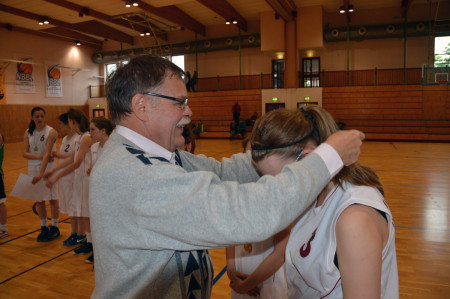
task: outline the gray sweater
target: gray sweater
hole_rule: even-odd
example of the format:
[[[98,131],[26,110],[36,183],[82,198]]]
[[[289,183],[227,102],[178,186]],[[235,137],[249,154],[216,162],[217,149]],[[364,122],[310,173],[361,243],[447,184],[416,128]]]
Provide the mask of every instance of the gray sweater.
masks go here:
[[[181,152],[182,167],[171,164],[165,159],[148,154],[117,133],[113,132],[91,174],[90,199],[91,227],[95,252],[95,289],[91,298],[209,298],[211,290],[212,265],[206,249],[227,247],[233,245],[264,240],[285,228],[310,205],[330,179],[330,174],[321,158],[313,153],[307,156],[300,162],[287,165],[279,175],[259,177],[252,165],[250,154],[237,154],[220,162],[204,156]]]

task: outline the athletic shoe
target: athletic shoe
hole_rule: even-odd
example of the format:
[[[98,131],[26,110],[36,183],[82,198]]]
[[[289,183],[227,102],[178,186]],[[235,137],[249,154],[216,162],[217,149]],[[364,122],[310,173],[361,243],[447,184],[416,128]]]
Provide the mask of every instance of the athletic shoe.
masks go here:
[[[88,264],[93,264],[94,262],[94,255],[93,253],[84,261]]]
[[[85,254],[91,253],[93,250],[92,243],[88,242],[86,243],[80,247],[74,250],[74,254],[76,255]]]
[[[86,235],[81,235],[77,234],[77,238],[76,241],[77,245],[85,244],[87,240]]]
[[[49,232],[47,236],[47,240],[50,241],[55,239],[60,236],[60,232],[58,228],[59,227],[54,226],[50,226],[49,228]]]
[[[7,230],[5,231],[1,231],[0,234],[0,239],[4,238],[9,236],[9,232]]]
[[[48,233],[49,235],[49,230],[47,226],[41,226],[41,231],[37,238],[37,241],[40,242],[48,241],[47,239]]]
[[[77,235],[76,233],[72,233],[67,239],[63,241],[63,245],[68,246],[73,246],[77,245]]]

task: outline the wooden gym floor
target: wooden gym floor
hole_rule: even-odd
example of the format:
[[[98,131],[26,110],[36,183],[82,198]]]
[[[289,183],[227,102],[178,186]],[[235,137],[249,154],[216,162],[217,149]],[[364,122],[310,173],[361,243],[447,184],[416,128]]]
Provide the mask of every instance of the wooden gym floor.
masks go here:
[[[400,298],[449,298],[450,288],[450,143],[373,142],[365,141],[360,161],[376,170],[385,186],[386,199],[394,216],[396,231],[396,240],[400,288]],[[36,242],[39,226],[39,219],[32,211],[33,202],[22,198],[8,197],[6,204],[8,211],[8,225],[10,236],[0,240],[0,298],[89,298],[94,286],[94,271],[92,266],[83,262],[87,256],[75,256],[69,248],[62,245],[62,241],[71,233],[67,215],[60,215],[60,228],[62,236],[53,242],[45,243]],[[22,143],[6,143],[3,166],[7,196],[12,189],[20,173],[27,173],[27,162],[21,155]],[[196,154],[202,153],[219,159],[241,151],[240,141],[197,139]],[[212,298],[230,298],[229,282],[225,274],[218,279],[213,289]],[[225,249],[211,250],[216,277],[225,266]]]

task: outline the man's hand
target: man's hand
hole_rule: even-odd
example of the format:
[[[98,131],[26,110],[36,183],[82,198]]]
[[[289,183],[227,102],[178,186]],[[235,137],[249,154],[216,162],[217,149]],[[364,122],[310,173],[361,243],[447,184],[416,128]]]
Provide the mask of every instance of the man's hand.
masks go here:
[[[362,143],[365,137],[364,133],[357,130],[346,130],[342,131],[339,131],[329,136],[326,142],[334,148],[341,158],[345,166],[348,166],[354,163],[358,160],[360,154],[360,150]]]

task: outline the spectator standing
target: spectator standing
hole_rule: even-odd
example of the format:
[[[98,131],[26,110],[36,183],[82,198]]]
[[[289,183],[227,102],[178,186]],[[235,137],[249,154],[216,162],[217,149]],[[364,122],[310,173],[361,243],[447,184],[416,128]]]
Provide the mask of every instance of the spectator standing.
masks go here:
[[[236,124],[240,123],[239,122],[240,115],[241,111],[241,107],[239,106],[238,102],[235,102],[234,107],[233,105],[232,110],[233,118]]]

